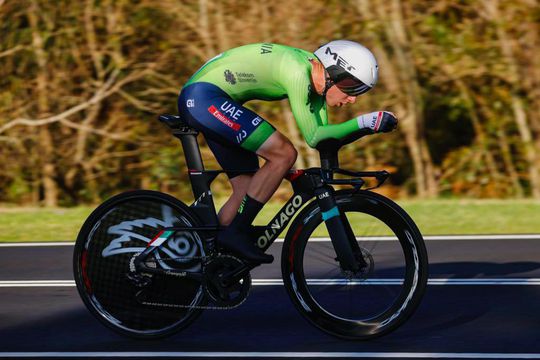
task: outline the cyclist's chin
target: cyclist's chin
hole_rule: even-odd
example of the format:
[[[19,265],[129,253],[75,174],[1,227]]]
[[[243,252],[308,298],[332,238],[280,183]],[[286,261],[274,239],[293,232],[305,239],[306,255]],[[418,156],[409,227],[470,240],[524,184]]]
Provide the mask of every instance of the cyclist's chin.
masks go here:
[[[343,104],[343,102],[337,101],[327,100],[327,105],[331,107],[341,107]]]

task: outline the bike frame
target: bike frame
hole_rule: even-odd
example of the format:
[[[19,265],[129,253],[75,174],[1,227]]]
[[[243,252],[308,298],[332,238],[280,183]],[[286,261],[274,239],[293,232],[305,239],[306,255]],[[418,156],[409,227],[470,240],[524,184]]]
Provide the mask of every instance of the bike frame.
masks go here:
[[[362,256],[354,257],[355,252],[360,251],[354,235],[346,217],[339,213],[334,196],[334,189],[332,185],[351,185],[357,192],[365,183],[364,177],[376,178],[378,184],[370,189],[381,186],[390,174],[385,171],[369,171],[355,172],[339,168],[337,153],[340,147],[332,146],[325,149],[319,149],[322,167],[297,170],[290,170],[285,178],[290,181],[293,189],[293,195],[282,207],[268,224],[264,226],[254,226],[256,233],[256,245],[266,251],[273,243],[296,214],[307,202],[314,198],[318,201],[322,217],[325,222],[338,259],[344,270],[356,271],[363,263]],[[165,270],[149,268],[142,263],[150,253],[165,242],[178,231],[196,231],[207,232],[211,235],[221,230],[219,224],[210,186],[218,175],[225,172],[224,170],[205,170],[196,137],[198,132],[184,124],[179,117],[168,115],[169,118],[159,118],[171,128],[174,136],[180,139],[183,147],[190,180],[195,201],[189,206],[199,218],[204,220],[205,226],[195,227],[172,227],[163,229],[148,245],[147,249],[140,254],[135,260],[135,266],[142,271],[160,273]],[[183,271],[166,270],[167,275],[192,278],[202,280],[202,274]],[[226,172],[241,174],[254,173],[258,170],[245,170],[231,171]],[[334,179],[334,174],[341,174],[351,177],[347,179]]]

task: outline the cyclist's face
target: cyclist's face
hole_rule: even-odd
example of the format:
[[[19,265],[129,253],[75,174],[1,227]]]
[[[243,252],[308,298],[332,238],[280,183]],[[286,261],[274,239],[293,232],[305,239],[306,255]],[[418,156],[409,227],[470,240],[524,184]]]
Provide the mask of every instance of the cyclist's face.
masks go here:
[[[334,85],[328,91],[326,95],[326,102],[328,106],[341,106],[348,103],[353,103],[356,101],[356,97],[348,95],[341,91],[338,87]]]

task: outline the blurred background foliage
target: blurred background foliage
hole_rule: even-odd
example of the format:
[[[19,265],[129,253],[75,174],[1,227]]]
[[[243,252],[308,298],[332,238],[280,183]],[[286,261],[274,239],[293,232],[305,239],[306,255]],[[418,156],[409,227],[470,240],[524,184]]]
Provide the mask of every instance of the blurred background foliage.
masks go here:
[[[401,120],[398,132],[369,136],[341,150],[341,166],[350,169],[388,169],[393,175],[385,190],[395,197],[540,198],[540,6],[537,0],[339,0],[277,0],[270,2],[262,0],[0,0],[0,202],[50,206],[67,206],[97,202],[120,191],[137,188],[159,189],[181,197],[191,197],[180,143],[156,120],[157,113],[176,113],[176,100],[183,83],[208,59],[229,48],[253,42],[276,42],[313,51],[320,45],[330,40],[343,38],[361,42],[374,51],[380,66],[380,80],[375,89],[345,108],[330,109],[330,122],[345,121],[360,113],[384,109],[394,111]],[[296,167],[319,166],[318,154],[306,145],[298,131],[286,100],[279,102],[251,102],[246,105],[262,115],[292,140],[300,153]],[[211,153],[200,138],[206,168],[217,168]],[[225,177],[220,177],[214,185],[215,193],[225,195],[228,188]]]

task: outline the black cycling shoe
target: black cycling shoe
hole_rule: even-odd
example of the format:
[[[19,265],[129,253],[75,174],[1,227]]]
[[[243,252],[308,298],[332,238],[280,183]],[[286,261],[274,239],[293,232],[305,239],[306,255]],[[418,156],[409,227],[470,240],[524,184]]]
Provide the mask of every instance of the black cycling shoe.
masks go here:
[[[227,228],[218,234],[217,243],[228,250],[235,255],[252,262],[261,263],[272,263],[274,259],[273,255],[266,254],[254,244],[250,236],[233,229]]]

